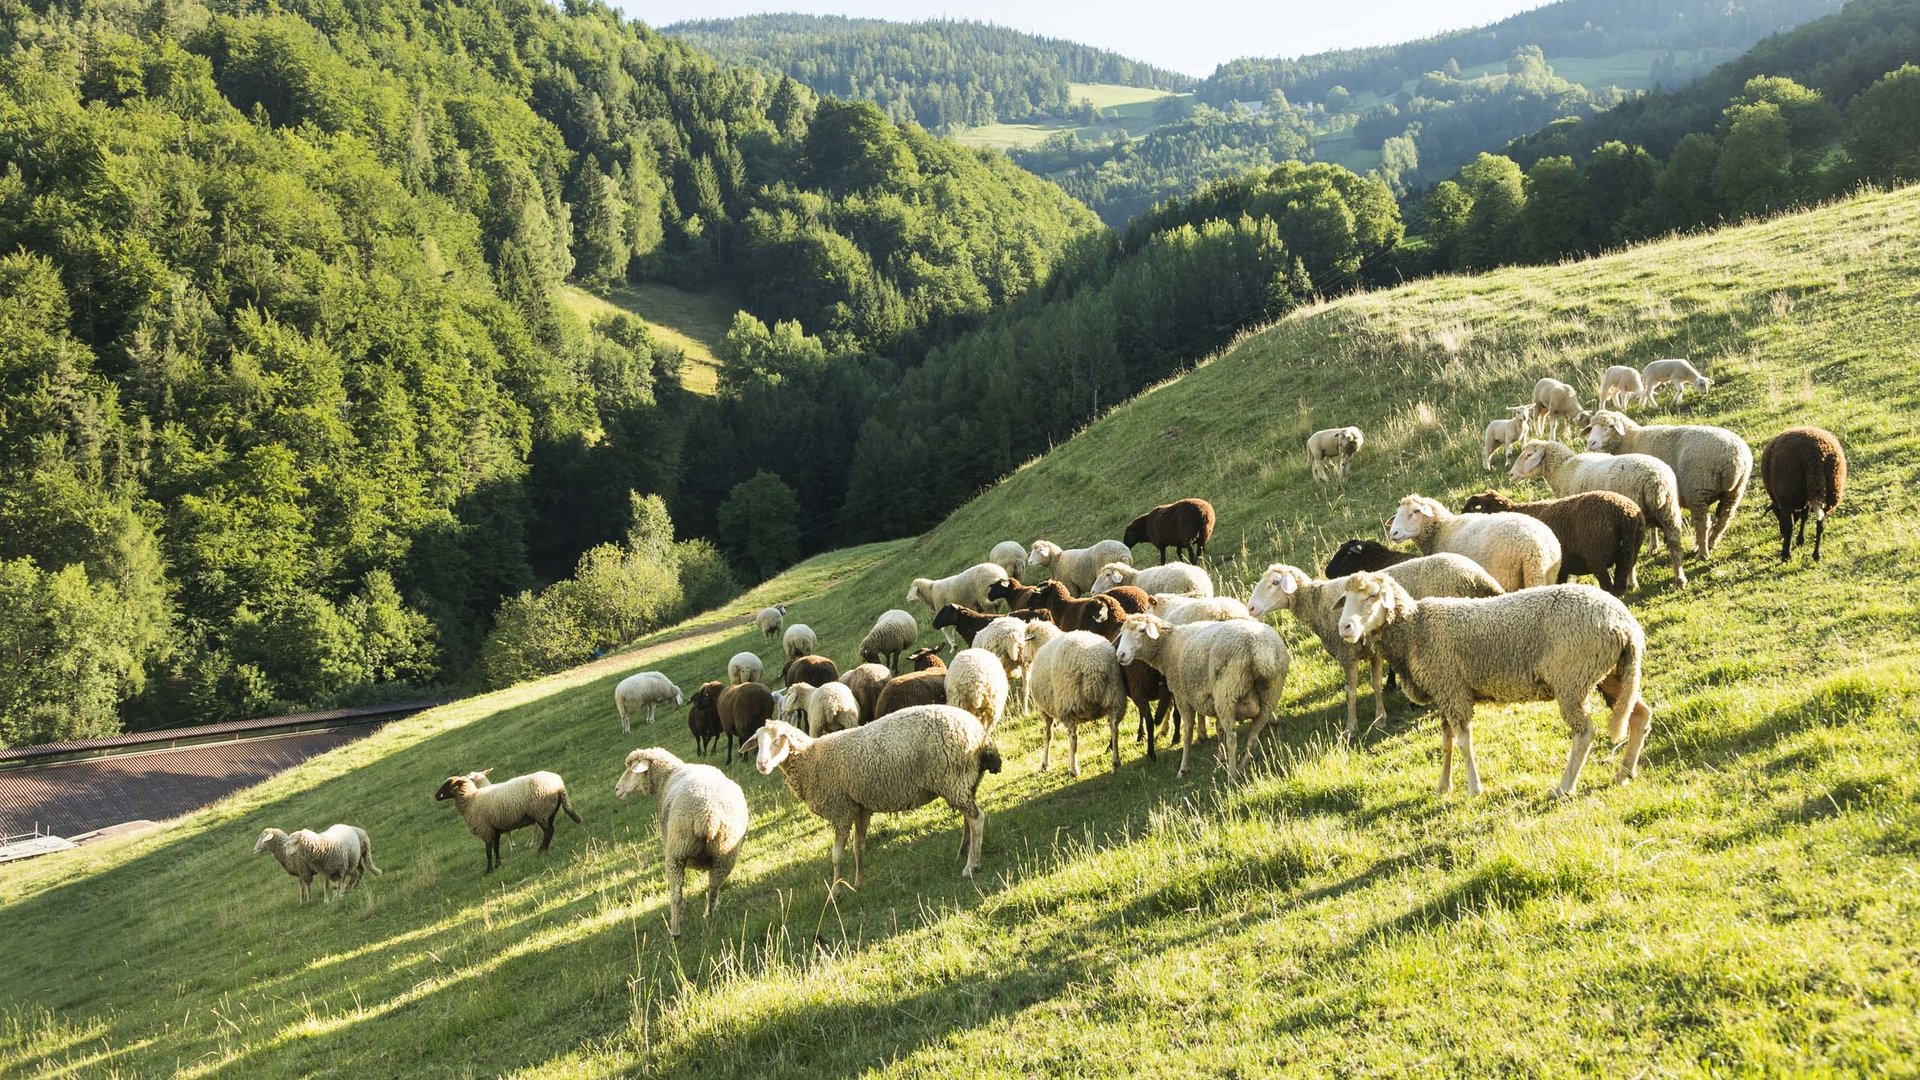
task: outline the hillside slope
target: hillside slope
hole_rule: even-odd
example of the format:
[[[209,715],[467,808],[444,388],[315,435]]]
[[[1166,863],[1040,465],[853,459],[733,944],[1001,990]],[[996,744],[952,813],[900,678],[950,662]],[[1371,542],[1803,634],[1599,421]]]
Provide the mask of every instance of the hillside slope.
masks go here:
[[[718,919],[668,942],[651,809],[610,797],[623,751],[646,740],[688,748],[678,717],[622,738],[608,697],[621,665],[572,673],[422,714],[152,835],[39,861],[0,878],[0,1073],[675,1075],[1324,1073],[1350,1071],[1558,1074],[1902,1069],[1920,1054],[1914,800],[1920,797],[1920,594],[1912,568],[1920,443],[1920,188],[1570,265],[1436,279],[1305,310],[1118,409],[917,539],[818,559],[742,602],[787,598],[839,659],[914,575],[972,563],[995,539],[1113,535],[1136,508],[1186,494],[1215,501],[1222,580],[1237,586],[1274,558],[1316,566],[1341,537],[1371,534],[1396,498],[1413,489],[1454,499],[1492,481],[1477,465],[1479,427],[1548,372],[1590,388],[1606,363],[1689,354],[1719,381],[1694,415],[1762,440],[1788,424],[1815,422],[1839,432],[1853,457],[1848,501],[1828,532],[1826,562],[1779,564],[1757,489],[1729,532],[1722,557],[1683,592],[1652,566],[1632,604],[1649,632],[1648,692],[1656,718],[1639,784],[1609,788],[1612,753],[1596,753],[1577,798],[1547,801],[1567,740],[1552,706],[1482,708],[1477,726],[1487,794],[1435,798],[1433,725],[1396,698],[1389,723],[1351,751],[1331,746],[1339,679],[1316,645],[1282,624],[1296,655],[1281,723],[1252,778],[1228,788],[1208,760],[1183,782],[1123,736],[1124,767],[1113,773],[1090,732],[1083,777],[1037,773],[1037,725],[1019,717],[1000,728],[1008,766],[981,788],[988,818],[984,876],[961,883],[950,863],[958,825],[944,809],[879,819],[862,893],[822,908],[828,836],[779,783],[735,766],[757,818]],[[525,840],[484,880],[479,846],[430,794],[448,772],[493,766],[497,776],[550,767],[567,775],[586,826],[563,821],[552,852],[536,858]],[[248,849],[258,829],[343,820],[369,827],[386,873],[334,908],[296,908],[292,881]],[[1314,427],[1361,423],[1370,439],[1344,488],[1313,486],[1299,445]],[[646,659],[689,688],[757,638],[731,629]]]

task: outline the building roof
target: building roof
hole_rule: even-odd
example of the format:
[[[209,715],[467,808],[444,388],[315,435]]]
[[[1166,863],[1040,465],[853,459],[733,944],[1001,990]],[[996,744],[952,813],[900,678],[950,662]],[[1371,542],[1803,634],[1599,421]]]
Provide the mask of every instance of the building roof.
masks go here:
[[[310,712],[170,729],[132,732],[97,738],[13,748],[0,747],[0,765],[93,755],[103,752],[153,746],[173,746],[186,743],[236,738],[255,733],[264,734],[307,728],[330,727],[414,713],[451,699],[429,700]]]

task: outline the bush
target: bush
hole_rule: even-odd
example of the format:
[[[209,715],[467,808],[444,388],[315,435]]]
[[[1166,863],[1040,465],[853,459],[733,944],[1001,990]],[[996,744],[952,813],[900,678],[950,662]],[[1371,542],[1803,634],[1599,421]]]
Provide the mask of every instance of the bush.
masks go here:
[[[678,566],[684,613],[689,615],[713,609],[741,594],[742,588],[729,565],[716,547],[704,538],[677,542],[672,548]]]

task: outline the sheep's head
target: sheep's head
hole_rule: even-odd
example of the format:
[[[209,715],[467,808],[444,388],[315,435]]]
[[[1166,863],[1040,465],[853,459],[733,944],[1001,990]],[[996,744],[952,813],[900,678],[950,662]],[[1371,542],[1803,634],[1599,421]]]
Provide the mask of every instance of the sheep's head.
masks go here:
[[[1547,440],[1530,440],[1524,445],[1509,472],[1509,479],[1515,481],[1540,476],[1544,473],[1551,444]]]
[[[1364,446],[1364,435],[1361,429],[1356,426],[1350,426],[1342,429],[1340,438],[1344,451],[1349,454],[1356,453]]]
[[[1713,379],[1704,375],[1700,375],[1692,379],[1690,383],[1691,389],[1703,395],[1707,393],[1713,384]]]
[[[1537,413],[1537,406],[1531,402],[1524,405],[1509,407],[1508,412],[1512,418],[1521,420],[1523,423],[1531,421]]]
[[[944,645],[937,645],[920,649],[910,654],[909,659],[915,671],[938,670],[945,670],[945,664],[939,654]]]
[[[1136,576],[1137,572],[1130,564],[1116,561],[1103,566],[1093,583],[1089,594],[1101,594],[1121,585],[1126,584]]]
[[[1615,452],[1622,443],[1629,426],[1628,418],[1617,412],[1603,410],[1594,414],[1583,428],[1586,438],[1585,448],[1591,452]]]
[[[948,604],[942,606],[935,614],[931,626],[935,629],[940,629],[958,624],[959,616],[959,606],[954,604]],[[867,650],[862,648],[862,658],[870,661],[877,660],[877,655],[869,655]]]
[[[1064,583],[1054,579],[1050,579],[1037,586],[1029,601],[1029,608],[1039,607],[1048,603],[1054,603],[1072,599],[1071,592]]]
[[[1469,497],[1463,504],[1461,513],[1491,513],[1511,511],[1517,504],[1514,500],[1500,493],[1488,490]]]
[[[1148,522],[1151,512],[1141,515],[1132,520],[1127,526],[1123,534],[1122,543],[1130,548],[1137,545],[1148,541]]]
[[[1047,540],[1036,540],[1031,546],[1028,556],[1029,564],[1045,567],[1050,567],[1055,559],[1062,551],[1059,545]]]
[[[774,720],[765,724],[746,741],[756,744],[756,767],[761,774],[768,775],[783,762],[792,751],[805,749],[813,741],[806,733],[785,722]]]
[[[784,694],[776,693],[776,715],[787,722],[793,722],[788,718],[805,715],[814,686],[805,682],[795,682],[787,687]]]
[[[623,799],[637,790],[648,796],[656,795],[662,775],[667,766],[683,764],[679,758],[663,748],[635,749],[628,755],[621,775],[615,786],[616,797]]]
[[[1156,644],[1171,627],[1169,623],[1155,615],[1144,613],[1135,613],[1127,616],[1123,622],[1116,646],[1116,654],[1120,663],[1127,664],[1158,651]]]
[[[437,791],[435,797],[436,801],[452,799],[458,800],[472,797],[483,785],[476,781],[476,775],[484,779],[485,773],[462,776],[450,776]]]
[[[1291,608],[1295,597],[1300,587],[1310,582],[1312,578],[1305,571],[1289,565],[1277,563],[1270,566],[1255,586],[1248,605],[1250,614],[1255,618],[1264,618],[1268,613],[1283,608]]]
[[[1358,643],[1367,635],[1400,616],[1411,602],[1402,588],[1386,573],[1361,571],[1348,576],[1338,628],[1341,638],[1350,643]]]
[[[262,831],[253,849],[254,854],[264,853],[278,849],[285,842],[286,834],[281,830],[269,827]]]
[[[1437,501],[1414,493],[1402,499],[1394,516],[1388,521],[1387,536],[1395,542],[1414,540],[1424,534],[1434,523],[1442,518],[1443,512]]]

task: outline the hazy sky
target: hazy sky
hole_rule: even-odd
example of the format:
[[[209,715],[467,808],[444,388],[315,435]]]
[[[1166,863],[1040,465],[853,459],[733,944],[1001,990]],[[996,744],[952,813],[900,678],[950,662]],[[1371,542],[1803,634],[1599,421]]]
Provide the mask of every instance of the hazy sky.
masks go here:
[[[1161,66],[1197,75],[1209,75],[1218,63],[1240,56],[1296,56],[1340,47],[1396,43],[1441,31],[1483,24],[1542,4],[1547,0],[1277,0],[1247,3],[1222,0],[955,0],[611,0],[619,9],[656,27],[683,20],[783,11],[894,19],[965,18],[1102,47]]]

